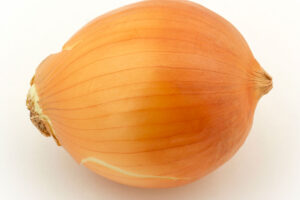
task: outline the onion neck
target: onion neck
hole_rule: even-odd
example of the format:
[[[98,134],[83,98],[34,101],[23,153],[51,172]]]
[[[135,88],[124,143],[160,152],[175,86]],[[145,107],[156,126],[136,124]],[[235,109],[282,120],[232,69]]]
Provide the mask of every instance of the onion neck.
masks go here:
[[[268,93],[273,87],[272,77],[256,62],[254,74],[254,80],[256,87],[257,94],[259,98]]]
[[[36,87],[32,79],[31,83],[31,87],[28,93],[26,103],[27,107],[30,111],[30,119],[32,122],[41,133],[43,135],[47,137],[52,136],[54,139],[57,145],[60,146],[60,143],[57,138],[51,122],[49,118],[44,114],[42,109],[39,105],[39,97],[37,93]]]

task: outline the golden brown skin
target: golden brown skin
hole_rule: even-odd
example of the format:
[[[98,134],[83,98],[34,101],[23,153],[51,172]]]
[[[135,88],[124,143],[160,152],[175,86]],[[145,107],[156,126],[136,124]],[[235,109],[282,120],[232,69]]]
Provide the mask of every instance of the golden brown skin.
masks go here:
[[[51,134],[55,136],[60,144],[79,162],[99,174],[117,182],[138,187],[172,187],[185,184],[195,180],[214,170],[234,155],[245,140],[251,127],[254,111],[259,98],[270,90],[272,86],[271,77],[259,66],[242,36],[229,22],[211,11],[197,4],[185,1],[154,1],[142,2],[125,7],[97,18],[84,27],[67,42],[60,53],[52,55],[45,59],[37,69],[33,83],[40,111],[53,130]],[[29,105],[30,112],[35,112],[35,108]]]

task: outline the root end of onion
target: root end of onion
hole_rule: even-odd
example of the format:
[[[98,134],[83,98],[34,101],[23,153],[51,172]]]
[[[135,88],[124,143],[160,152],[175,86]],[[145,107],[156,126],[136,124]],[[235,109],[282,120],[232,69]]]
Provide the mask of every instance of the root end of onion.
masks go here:
[[[94,157],[86,157],[88,158],[84,158],[81,160],[81,164],[84,164],[90,162],[90,163],[94,163],[101,166],[124,175],[136,178],[155,179],[175,180],[173,181],[181,180],[188,180],[191,178],[183,177],[164,176],[152,175],[140,174],[133,172],[128,171],[111,164],[108,163],[104,161]]]
[[[38,103],[39,101],[39,99],[34,82],[34,77],[33,77],[30,84],[31,84],[31,87],[28,93],[26,103],[27,107],[30,112],[30,119],[32,122],[38,129],[41,133],[43,135],[47,137],[52,136],[54,139],[57,145],[60,146],[60,143],[55,135],[53,127],[51,122],[48,116],[44,115],[41,108]]]

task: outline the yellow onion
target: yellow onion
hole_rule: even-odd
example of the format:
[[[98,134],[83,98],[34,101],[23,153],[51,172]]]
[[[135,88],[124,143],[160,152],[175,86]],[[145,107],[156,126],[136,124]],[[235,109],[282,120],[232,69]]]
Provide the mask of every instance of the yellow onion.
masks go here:
[[[260,97],[272,88],[271,77],[263,70],[255,59],[242,35],[226,20],[209,10],[197,4],[186,1],[153,0],[140,2],[117,10],[97,18],[78,31],[63,47],[62,51],[46,58],[36,70],[27,99],[27,105],[30,111],[31,120],[44,135],[51,136],[70,153],[75,160],[97,173],[119,183],[141,187],[174,187],[194,181],[214,170],[232,157],[245,140],[251,127],[255,108]]]

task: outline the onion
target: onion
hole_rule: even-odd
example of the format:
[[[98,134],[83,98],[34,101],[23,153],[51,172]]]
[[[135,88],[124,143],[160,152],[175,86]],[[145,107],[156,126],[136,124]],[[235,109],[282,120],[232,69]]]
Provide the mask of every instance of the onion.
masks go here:
[[[58,145],[62,145],[76,161],[103,176],[120,183],[140,187],[174,187],[194,181],[214,170],[232,157],[245,140],[251,127],[255,108],[258,100],[272,88],[272,79],[260,66],[252,54],[246,42],[241,35],[230,23],[211,11],[199,5],[186,1],[153,0],[137,3],[117,10],[95,19],[84,27],[65,44],[61,52],[47,57],[36,70],[27,99],[27,104],[32,122],[44,135],[53,137]]]

